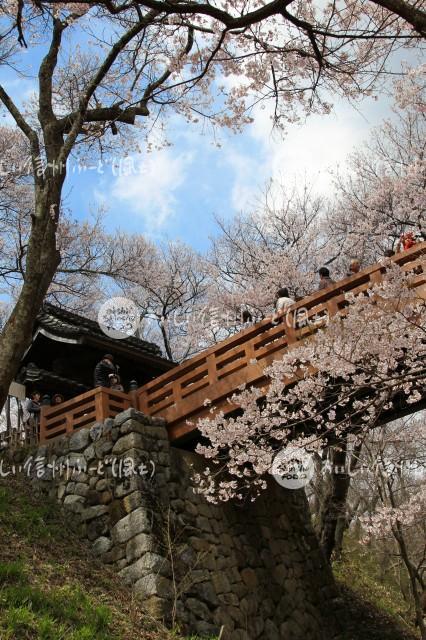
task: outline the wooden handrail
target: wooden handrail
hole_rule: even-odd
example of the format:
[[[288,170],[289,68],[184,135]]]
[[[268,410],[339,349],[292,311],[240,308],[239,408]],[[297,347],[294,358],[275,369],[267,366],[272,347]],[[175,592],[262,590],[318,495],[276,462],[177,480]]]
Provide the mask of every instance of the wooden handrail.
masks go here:
[[[346,305],[345,294],[349,292],[356,294],[366,290],[381,280],[387,264],[378,263],[304,298],[276,316],[276,322],[267,318],[243,330],[186,361],[140,388],[136,393],[139,409],[150,415],[158,415],[166,418],[171,439],[179,439],[195,429],[194,424],[188,424],[188,420],[195,420],[212,412],[205,404],[207,398],[219,409],[229,413],[233,408],[227,400],[243,384],[260,386],[266,382],[264,370],[274,360],[281,356],[287,348],[292,348],[324,324],[321,320],[308,326],[297,326],[298,313],[303,310],[307,321],[318,315],[326,313],[333,316]],[[406,272],[424,263],[426,252],[426,241],[416,245],[409,250],[392,257],[389,261],[400,265]],[[421,276],[417,276],[416,287],[426,283],[424,267]],[[295,326],[283,321],[288,313],[296,318]]]
[[[123,392],[103,387],[98,387],[57,405],[49,406],[42,406],[40,414],[40,442],[45,442],[59,436],[72,433],[79,428],[90,426],[96,422],[103,422],[107,417],[111,417],[133,405],[133,397]]]
[[[40,441],[46,441],[113,416],[132,405],[147,415],[164,417],[168,424],[169,437],[172,441],[181,438],[196,430],[193,421],[212,413],[207,400],[218,409],[228,413],[237,408],[229,403],[229,399],[242,385],[263,386],[267,381],[264,371],[273,361],[282,356],[288,348],[294,348],[324,325],[326,314],[333,315],[341,311],[347,304],[345,296],[348,292],[361,293],[381,281],[386,263],[371,266],[299,301],[273,318],[267,318],[247,328],[193,357],[129,394],[110,389],[99,387],[56,406],[42,407],[40,425]],[[420,266],[421,272],[413,277],[413,288],[422,287],[420,295],[426,299],[426,241],[389,259],[408,271]],[[305,323],[300,321],[300,313],[303,309]],[[294,324],[286,322],[287,317],[294,319]]]

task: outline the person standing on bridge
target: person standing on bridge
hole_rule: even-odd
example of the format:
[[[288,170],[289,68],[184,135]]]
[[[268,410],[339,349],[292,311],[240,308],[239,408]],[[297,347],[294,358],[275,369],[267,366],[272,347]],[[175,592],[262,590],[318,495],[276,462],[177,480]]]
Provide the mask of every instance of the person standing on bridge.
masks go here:
[[[318,272],[320,279],[318,290],[322,290],[327,288],[336,283],[335,282],[330,276],[330,273],[328,268],[326,267],[321,267]]]
[[[346,275],[346,277],[352,276],[356,274],[360,271],[361,265],[359,260],[357,259],[353,259],[350,263],[349,269]]]
[[[287,288],[279,288],[276,294],[275,308],[274,313],[272,317],[271,323],[275,326],[278,322],[277,314],[281,313],[286,310],[295,303],[295,300],[289,296],[289,292]]]
[[[409,231],[404,233],[403,233],[398,241],[396,248],[396,252],[406,251],[412,247],[416,244],[416,239],[415,239],[413,231]]]
[[[117,368],[114,364],[114,357],[110,354],[105,354],[102,359],[96,366],[94,372],[94,387],[110,387],[110,375],[117,375]]]

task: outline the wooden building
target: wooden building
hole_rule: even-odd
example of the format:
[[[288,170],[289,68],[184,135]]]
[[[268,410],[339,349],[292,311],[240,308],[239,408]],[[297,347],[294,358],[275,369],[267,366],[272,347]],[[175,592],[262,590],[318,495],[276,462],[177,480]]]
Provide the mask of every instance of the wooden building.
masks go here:
[[[104,334],[96,321],[57,307],[46,302],[37,317],[31,344],[25,354],[16,381],[25,385],[27,397],[33,390],[39,390],[42,395],[60,393],[67,400],[92,388],[94,367],[105,354],[110,353],[119,367],[119,372],[124,389],[128,392],[131,380],[136,381],[138,386],[142,385],[171,369],[175,364],[162,356],[160,349],[156,344],[142,340],[133,336],[123,339],[114,339]]]

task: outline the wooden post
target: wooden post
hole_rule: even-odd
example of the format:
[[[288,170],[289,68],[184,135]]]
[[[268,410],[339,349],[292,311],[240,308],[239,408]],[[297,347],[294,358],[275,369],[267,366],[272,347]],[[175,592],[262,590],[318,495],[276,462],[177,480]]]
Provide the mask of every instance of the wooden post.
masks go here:
[[[327,309],[329,313],[330,316],[333,316],[337,314],[339,310],[339,308],[337,302],[334,298],[331,298],[327,303]]]
[[[40,408],[40,443],[44,442],[46,438],[46,424],[45,411],[47,407],[46,405],[42,405]]]
[[[371,283],[374,284],[376,284],[382,282],[382,278],[383,279],[381,270],[378,270],[371,273],[369,278]]]
[[[217,382],[217,374],[216,361],[216,357],[214,353],[212,353],[208,355],[206,359],[209,384],[211,384]]]
[[[150,415],[148,403],[148,391],[138,391],[140,392],[131,392],[130,396],[134,393],[135,403],[134,407],[146,415]]]
[[[109,415],[109,397],[107,389],[103,387],[96,388],[95,399],[96,421],[103,422]]]
[[[297,342],[297,335],[296,330],[294,325],[295,323],[295,313],[292,311],[287,313],[283,316],[283,320],[285,327],[285,331],[287,343],[289,347],[293,344]]]

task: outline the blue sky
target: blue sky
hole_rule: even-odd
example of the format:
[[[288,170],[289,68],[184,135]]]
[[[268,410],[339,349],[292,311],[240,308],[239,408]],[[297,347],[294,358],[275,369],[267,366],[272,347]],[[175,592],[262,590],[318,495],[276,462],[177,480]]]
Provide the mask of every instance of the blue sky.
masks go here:
[[[66,200],[76,217],[84,216],[89,202],[94,207],[103,203],[107,209],[107,224],[110,229],[120,227],[129,231],[145,233],[154,239],[178,238],[201,250],[208,246],[208,237],[216,230],[214,215],[228,218],[240,211],[248,211],[254,204],[266,182],[271,178],[292,186],[295,181],[302,183],[306,177],[320,193],[331,194],[333,182],[328,172],[340,166],[343,170],[348,153],[368,138],[369,133],[390,111],[390,99],[384,95],[377,101],[367,99],[357,105],[357,110],[347,103],[336,103],[333,113],[327,116],[312,116],[299,125],[290,124],[285,135],[271,132],[271,123],[267,111],[259,111],[253,124],[237,135],[222,130],[219,135],[220,147],[216,146],[210,135],[204,135],[175,116],[170,122],[167,130],[172,147],[133,157],[132,162],[118,160],[115,172],[107,165],[102,167],[103,174],[98,173],[97,168],[69,175]]]
[[[214,137],[209,133],[203,134],[197,125],[189,125],[176,115],[167,120],[167,138],[173,144],[160,150],[135,156],[131,162],[117,157],[117,170],[113,172],[108,164],[80,171],[72,163],[64,191],[65,204],[76,218],[83,219],[92,210],[101,205],[107,209],[106,224],[110,232],[119,227],[123,230],[148,234],[153,240],[180,239],[200,250],[207,248],[209,236],[216,232],[214,216],[229,218],[239,211],[249,211],[265,184],[271,178],[291,186],[306,179],[321,193],[331,194],[332,184],[329,169],[344,168],[346,156],[368,138],[370,130],[391,114],[389,97],[383,93],[377,100],[366,98],[354,107],[341,100],[335,101],[331,115],[313,116],[299,124],[289,124],[285,135],[272,132],[268,106],[255,112],[255,122],[238,135],[222,130]],[[11,71],[2,69],[2,82],[18,103],[29,97],[36,86],[32,78],[17,80]],[[30,75],[35,73],[41,52],[40,48],[24,56]]]

